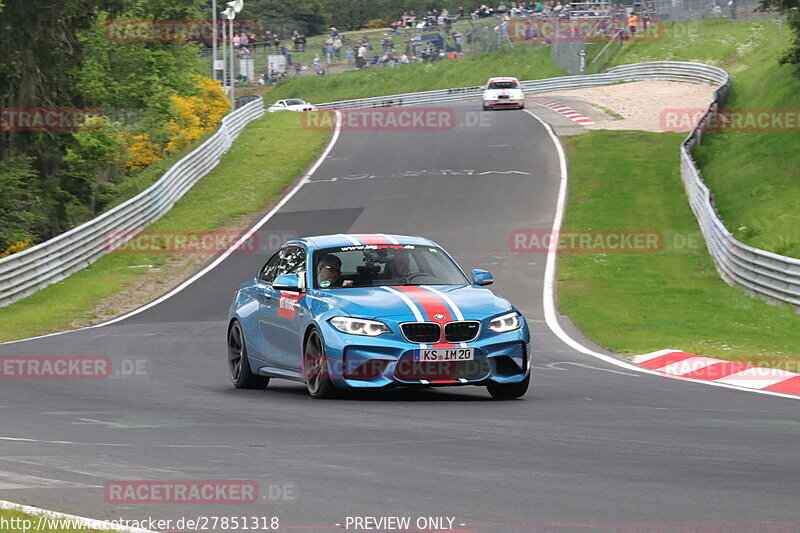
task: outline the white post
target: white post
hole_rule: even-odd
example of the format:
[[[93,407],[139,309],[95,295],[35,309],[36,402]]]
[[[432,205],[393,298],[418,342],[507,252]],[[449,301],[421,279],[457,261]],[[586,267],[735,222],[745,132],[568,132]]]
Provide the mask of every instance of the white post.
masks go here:
[[[235,54],[233,38],[233,21],[236,16],[232,14],[229,20],[229,25],[230,31],[229,35],[230,41],[230,66],[231,88],[230,90],[231,106],[232,113],[235,109]]]
[[[212,79],[217,79],[217,71],[216,67],[217,55],[217,8],[216,0],[212,0]]]

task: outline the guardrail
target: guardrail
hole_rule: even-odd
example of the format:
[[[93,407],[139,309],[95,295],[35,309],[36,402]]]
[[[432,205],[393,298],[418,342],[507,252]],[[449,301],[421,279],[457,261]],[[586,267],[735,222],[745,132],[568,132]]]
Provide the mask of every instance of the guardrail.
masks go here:
[[[73,229],[45,242],[0,260],[0,307],[7,305],[62,279],[92,263],[106,252],[107,232],[139,230],[161,217],[198,181],[217,165],[221,157],[230,147],[232,142],[249,122],[264,115],[263,99],[257,98],[223,118],[219,129],[202,144],[171,167],[159,180],[144,191],[116,207]]]
[[[715,209],[713,196],[704,182],[691,156],[691,149],[701,143],[704,127],[710,116],[724,105],[730,92],[731,82],[727,78],[716,92],[714,101],[698,124],[681,145],[681,173],[686,193],[719,273],[728,284],[742,287],[750,294],[768,300],[792,305],[796,310],[800,311],[800,259],[791,258],[749,246],[736,239],[723,223]]]
[[[723,84],[729,78],[724,70],[703,64],[683,62],[648,62],[614,67],[602,74],[578,75],[520,82],[526,94],[599,86],[622,82],[649,80],[660,80]],[[319,109],[331,109],[403,106],[442,103],[475,99],[480,98],[484,86],[472,86],[459,88],[438,90],[341,101],[317,104]]]
[[[42,244],[0,260],[0,307],[59,280],[91,263],[104,252],[104,233],[109,230],[136,230],[157,219],[201,177],[213,168],[247,122],[264,114],[261,99],[249,103],[225,118],[218,132],[167,172],[158,182],[136,197],[83,225]],[[800,260],[753,248],[735,239],[716,213],[709,190],[705,185],[691,157],[691,148],[700,143],[707,114],[681,145],[681,175],[689,201],[720,274],[729,284],[742,287],[752,294],[800,308]],[[615,83],[648,80],[719,84],[709,114],[724,103],[730,90],[731,81],[726,71],[704,64],[685,62],[647,62],[613,67],[604,73],[525,81],[521,83],[526,94],[608,85]],[[421,92],[318,104],[319,109],[366,108],[434,104],[480,98],[483,86]]]

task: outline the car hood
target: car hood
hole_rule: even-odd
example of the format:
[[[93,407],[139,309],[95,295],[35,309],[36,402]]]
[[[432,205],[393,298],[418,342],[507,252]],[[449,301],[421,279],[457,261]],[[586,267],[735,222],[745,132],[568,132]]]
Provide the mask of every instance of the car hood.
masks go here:
[[[363,318],[392,318],[399,321],[407,320],[412,321],[416,319],[408,304],[399,294],[399,289],[392,287],[363,287],[315,291],[320,298],[344,311],[351,316]],[[465,285],[459,286],[433,286],[432,288],[444,295],[443,301],[449,300],[458,308],[465,318],[477,320],[509,311],[513,308],[508,301],[495,295],[487,288]],[[418,309],[426,321],[430,318],[426,316],[426,307],[431,308],[413,294],[403,293],[414,307]],[[442,301],[442,297],[438,296],[435,301]],[[431,296],[437,296],[434,291]]]
[[[496,99],[501,96],[507,96],[511,99],[520,99],[524,98],[522,89],[488,89],[484,91],[484,99]]]

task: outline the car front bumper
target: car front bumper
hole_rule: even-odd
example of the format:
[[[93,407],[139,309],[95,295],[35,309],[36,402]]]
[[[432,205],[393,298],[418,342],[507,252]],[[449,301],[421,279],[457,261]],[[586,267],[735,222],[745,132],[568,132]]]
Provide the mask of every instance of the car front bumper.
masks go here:
[[[344,334],[328,325],[323,332],[330,377],[337,386],[344,388],[386,388],[394,386],[434,386],[483,385],[489,382],[502,383],[513,383],[523,381],[530,371],[530,338],[526,327],[508,333],[483,335],[465,345],[474,349],[474,361],[423,363],[413,361],[413,353],[420,345],[403,340],[385,336],[369,337]]]
[[[483,101],[483,105],[484,109],[516,108],[520,109],[524,108],[524,100],[499,100],[495,101]]]

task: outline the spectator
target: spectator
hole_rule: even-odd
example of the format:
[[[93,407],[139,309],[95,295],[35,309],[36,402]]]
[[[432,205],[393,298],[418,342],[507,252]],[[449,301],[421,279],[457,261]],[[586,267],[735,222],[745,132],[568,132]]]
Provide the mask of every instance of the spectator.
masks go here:
[[[632,12],[630,16],[628,17],[627,21],[630,34],[632,37],[636,34],[638,22],[639,22],[639,18],[635,12]]]
[[[366,66],[368,58],[368,51],[366,46],[362,43],[359,47],[356,55],[357,59],[356,64],[357,68],[363,68]]]
[[[336,27],[331,27],[329,36],[332,38],[340,35],[339,32]]]
[[[320,73],[320,61],[319,54],[315,54],[312,64],[313,64],[313,68],[315,72],[315,74],[319,75]]]
[[[457,31],[456,31],[452,33],[452,35],[457,53],[461,53],[463,49],[463,34]]]
[[[333,44],[329,44],[331,45],[326,45],[325,50],[326,64],[328,68],[330,67],[334,51]]]
[[[294,68],[295,70],[295,77],[299,77],[301,76],[302,66],[300,63],[296,63]]]
[[[341,50],[343,43],[342,44],[342,40],[339,36],[335,36],[337,37],[334,37],[332,47],[333,45],[333,55],[338,59],[336,60],[341,60]]]

